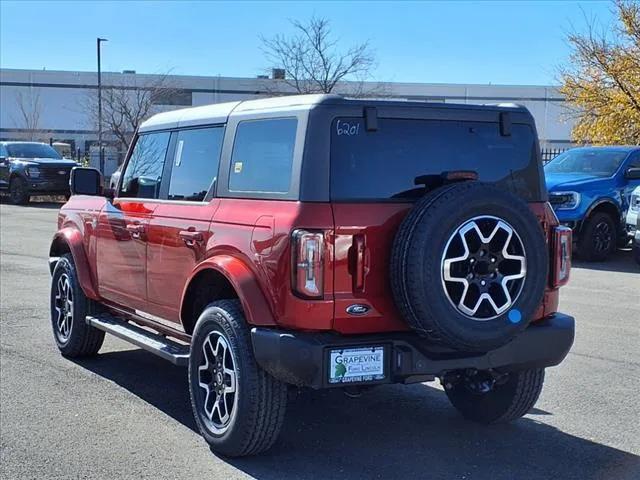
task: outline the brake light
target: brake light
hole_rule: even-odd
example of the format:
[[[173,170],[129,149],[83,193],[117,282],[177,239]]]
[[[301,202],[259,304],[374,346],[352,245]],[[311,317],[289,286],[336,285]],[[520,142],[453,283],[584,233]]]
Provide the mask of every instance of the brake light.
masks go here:
[[[553,253],[554,257],[553,268],[552,287],[556,288],[566,284],[569,280],[571,267],[572,233],[570,228],[562,226],[556,226],[553,231]]]
[[[323,254],[324,234],[316,232],[311,232],[304,230],[295,230],[292,235],[292,248],[293,252],[292,265],[292,285],[294,293],[305,298],[311,298],[315,299],[323,297]]]

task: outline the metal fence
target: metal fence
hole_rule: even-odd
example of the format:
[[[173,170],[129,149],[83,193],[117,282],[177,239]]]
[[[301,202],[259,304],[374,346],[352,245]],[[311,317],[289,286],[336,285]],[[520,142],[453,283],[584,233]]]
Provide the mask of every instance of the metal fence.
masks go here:
[[[553,148],[549,149],[541,149],[541,155],[543,163],[545,164],[560,154],[567,150],[566,148]]]

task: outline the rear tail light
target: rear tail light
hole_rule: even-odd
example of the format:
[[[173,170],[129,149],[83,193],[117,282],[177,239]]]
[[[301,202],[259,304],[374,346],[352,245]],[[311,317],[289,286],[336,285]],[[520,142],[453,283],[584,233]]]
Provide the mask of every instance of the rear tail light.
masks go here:
[[[570,276],[571,264],[572,238],[572,233],[571,229],[563,226],[554,227],[553,234],[553,269],[552,286],[555,288],[564,285],[568,282]]]
[[[304,230],[295,230],[292,235],[292,248],[293,252],[292,267],[292,281],[293,291],[298,295],[305,298],[315,299],[322,298],[324,293],[323,288],[323,258],[324,234],[316,232],[311,232]]]

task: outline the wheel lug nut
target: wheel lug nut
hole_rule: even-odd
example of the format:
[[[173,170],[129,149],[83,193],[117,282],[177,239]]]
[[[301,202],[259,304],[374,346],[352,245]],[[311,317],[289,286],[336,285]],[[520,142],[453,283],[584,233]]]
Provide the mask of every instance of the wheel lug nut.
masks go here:
[[[484,280],[482,280],[481,283],[482,286],[485,286],[486,285],[486,281]]]

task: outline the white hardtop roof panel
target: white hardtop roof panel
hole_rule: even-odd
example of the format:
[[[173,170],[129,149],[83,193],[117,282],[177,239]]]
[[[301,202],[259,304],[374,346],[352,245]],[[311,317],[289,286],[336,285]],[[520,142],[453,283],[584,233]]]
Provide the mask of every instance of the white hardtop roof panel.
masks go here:
[[[139,128],[140,132],[168,129],[189,126],[222,123],[226,122],[229,115],[240,102],[229,102],[169,111],[157,114],[153,116],[141,124]]]
[[[301,108],[309,108],[331,99],[341,99],[339,95],[318,94],[316,95],[303,95],[283,96],[235,102],[222,103],[176,110],[156,114],[141,124],[139,131],[144,132],[182,127],[221,123],[225,123],[232,112],[246,112],[262,110],[266,111],[281,110],[289,108],[297,110]]]

